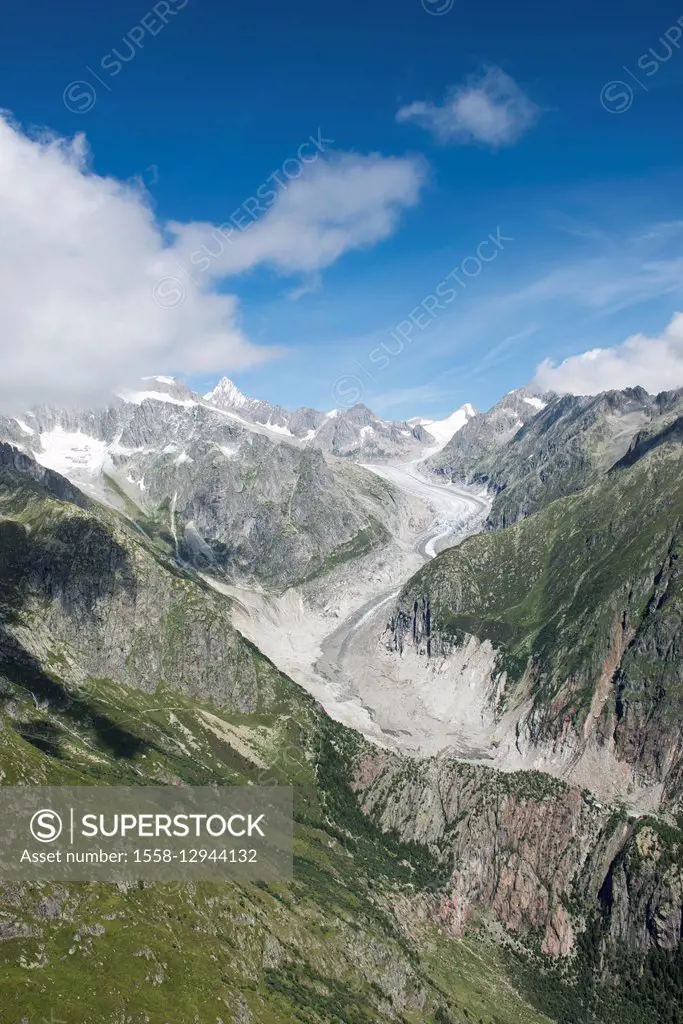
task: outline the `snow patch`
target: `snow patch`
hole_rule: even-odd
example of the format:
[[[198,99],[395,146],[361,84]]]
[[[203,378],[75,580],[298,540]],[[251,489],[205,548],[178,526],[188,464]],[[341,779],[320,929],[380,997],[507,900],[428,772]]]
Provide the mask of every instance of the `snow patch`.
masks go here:
[[[106,466],[113,469],[107,443],[80,432],[67,432],[60,426],[51,431],[45,432],[40,435],[42,451],[35,453],[35,459],[41,465],[68,477],[85,475],[92,476],[100,474]]]
[[[220,445],[219,448],[222,453],[225,457],[229,459],[233,457],[238,454],[240,446],[234,446]]]
[[[22,419],[15,417],[13,421],[17,423],[23,434],[28,435],[32,435],[35,433],[33,429],[28,426]]]
[[[288,427],[275,424],[271,423],[270,420],[264,425],[266,429],[278,434],[290,437],[294,436]]]
[[[141,491],[145,491],[144,476],[139,480],[137,480],[130,474],[126,475],[126,480],[133,485],[140,488]]]
[[[463,428],[468,421],[476,415],[476,411],[471,404],[467,403],[447,417],[441,420],[418,419],[410,422],[421,425],[435,438],[441,448],[445,446],[457,432]]]
[[[148,400],[162,402],[188,408],[192,407],[199,404],[191,399],[179,399],[164,392],[156,391],[124,391],[118,393],[118,397],[128,404],[141,405],[143,401]]]
[[[543,402],[540,398],[525,395],[523,400],[529,405],[536,409],[540,411],[545,408],[547,403]]]

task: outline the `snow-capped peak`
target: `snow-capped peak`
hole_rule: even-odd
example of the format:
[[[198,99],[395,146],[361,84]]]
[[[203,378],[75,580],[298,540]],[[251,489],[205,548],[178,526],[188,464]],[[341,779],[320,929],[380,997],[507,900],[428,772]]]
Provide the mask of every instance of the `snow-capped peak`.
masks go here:
[[[192,398],[179,398],[164,391],[152,390],[139,391],[129,390],[117,392],[117,397],[128,404],[141,405],[143,401],[148,400],[190,408],[197,404]]]
[[[127,388],[116,393],[118,398],[127,403],[139,405],[144,401],[153,401],[176,405],[190,408],[198,404],[196,395],[177,379],[169,376],[154,375],[142,378],[140,387],[134,388]]]
[[[533,385],[526,385],[528,386],[519,387],[508,392],[506,397],[512,397],[516,400],[521,401],[539,412],[546,408],[547,404],[548,394],[541,395]]]
[[[434,438],[440,447],[444,447],[457,431],[462,429],[469,420],[476,416],[476,411],[471,404],[467,403],[442,420],[431,420],[419,418],[409,421],[411,424],[423,426]]]
[[[219,406],[235,409],[241,408],[250,403],[251,400],[245,396],[229,378],[223,377],[219,382],[214,389],[203,396],[206,401]]]

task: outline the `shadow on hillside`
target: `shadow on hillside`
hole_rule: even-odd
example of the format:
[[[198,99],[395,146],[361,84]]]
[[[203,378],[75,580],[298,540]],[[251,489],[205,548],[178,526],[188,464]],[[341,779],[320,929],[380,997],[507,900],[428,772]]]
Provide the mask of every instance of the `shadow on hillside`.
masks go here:
[[[54,757],[62,757],[63,742],[68,734],[59,727],[59,718],[89,734],[104,752],[117,759],[129,759],[156,747],[130,730],[118,724],[107,714],[102,713],[88,694],[70,690],[45,672],[40,663],[0,624],[0,677],[26,693],[43,712],[54,716],[54,722],[47,718],[32,722],[15,722],[14,727],[18,734],[43,752]],[[0,690],[0,706],[4,711],[12,700],[12,691],[6,686]]]
[[[683,443],[683,417],[679,417],[657,434],[649,435],[644,433],[637,435],[630,449],[612,468],[611,472],[623,468],[630,467],[648,453],[664,444],[672,442]]]
[[[15,730],[45,754],[55,757],[62,757],[62,744],[68,734],[59,727],[58,720],[62,719],[88,733],[104,753],[116,758],[130,759],[141,753],[155,749],[155,745],[142,738],[101,712],[89,694],[70,689],[47,674],[36,658],[28,651],[0,624],[0,676],[32,698],[37,708],[54,717],[55,721],[44,719],[36,722],[14,723]],[[0,707],[5,711],[12,697],[12,691],[6,686],[0,690]]]
[[[63,757],[63,742],[68,733],[59,727],[59,718],[87,732],[104,752],[115,758],[130,759],[151,745],[103,713],[86,693],[72,692],[47,672],[39,661],[10,631],[11,625],[23,622],[23,611],[31,602],[31,616],[39,615],[40,604],[58,602],[63,612],[78,621],[94,618],[96,607],[104,605],[123,589],[134,600],[137,582],[131,557],[110,533],[105,524],[86,516],[63,516],[52,507],[46,506],[44,515],[31,516],[31,528],[20,518],[25,499],[33,501],[40,488],[31,480],[30,495],[22,494],[13,488],[11,500],[14,504],[8,518],[0,519],[0,677],[24,692],[46,716],[33,722],[15,722],[15,730],[44,753],[54,757]],[[5,708],[12,699],[12,689],[0,686],[0,707]],[[10,474],[0,472],[0,484],[7,484]]]

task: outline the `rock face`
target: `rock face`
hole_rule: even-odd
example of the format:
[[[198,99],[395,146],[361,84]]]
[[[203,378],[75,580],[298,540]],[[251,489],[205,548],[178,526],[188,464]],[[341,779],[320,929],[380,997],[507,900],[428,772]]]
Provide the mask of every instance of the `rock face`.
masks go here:
[[[653,947],[660,951],[671,952],[677,950],[682,938],[683,870],[683,849],[679,842],[666,840],[657,829],[656,823],[644,823],[633,839],[611,865],[599,894],[600,900],[608,916],[610,941],[642,956]]]
[[[633,822],[596,802],[590,795],[538,773],[505,774],[445,758],[409,763],[385,752],[365,753],[357,763],[354,786],[367,813],[376,819],[384,829],[427,845],[449,866],[450,878],[446,893],[430,905],[433,916],[457,936],[482,915],[502,923],[508,930],[537,942],[540,952],[552,958],[565,958],[577,953],[577,939],[593,916],[600,917],[600,950],[604,956],[618,949],[644,956],[650,951],[673,951],[679,947],[683,909],[683,835],[652,821]]]
[[[303,439],[318,428],[325,419],[325,414],[311,409],[301,409],[294,412],[289,412],[279,405],[273,405],[266,401],[250,398],[244,395],[230,379],[224,377],[214,389],[203,396],[206,402],[222,410],[235,413],[249,422],[261,424]]]
[[[509,776],[444,758],[407,767],[388,755],[371,755],[359,766],[356,784],[367,812],[376,815],[382,827],[436,848],[451,870],[448,900],[438,908],[442,917],[447,910],[449,927],[458,935],[484,910],[512,930],[523,934],[540,933],[549,954],[567,955],[573,950],[573,929],[563,903],[574,883],[589,867],[589,860],[609,820],[609,813],[598,809],[577,791],[542,775]],[[620,841],[611,836],[611,845]]]
[[[367,460],[410,455],[418,458],[425,447],[434,444],[434,439],[422,425],[408,423],[404,421],[394,422],[381,420],[364,405],[358,404],[349,409],[328,414],[320,427],[316,430],[315,442],[325,450],[340,456],[361,458]]]
[[[319,449],[280,444],[258,434],[245,438],[235,451],[199,441],[185,446],[187,457],[179,466],[172,454],[146,458],[138,470],[144,477],[146,503],[155,509],[155,515],[177,539],[179,557],[193,564],[221,569],[233,580],[255,579],[277,590],[323,573],[338,562],[364,554],[388,540],[388,529],[395,528],[407,502],[390,486],[384,486],[363,469],[328,459]]]
[[[42,470],[20,453],[8,466],[6,446],[0,446],[0,562],[3,568],[0,589],[0,657],[33,666],[34,684],[38,692],[49,686],[42,666],[59,661],[65,682],[78,686],[87,678],[116,678],[125,684],[152,692],[162,685],[174,686],[181,679],[188,694],[208,698],[242,711],[257,711],[262,702],[270,697],[273,683],[237,632],[231,627],[227,602],[211,591],[201,592],[168,570],[149,544],[122,520],[94,504],[51,471]]]
[[[464,425],[444,447],[440,452],[430,458],[427,464],[433,471],[451,478],[495,486],[491,478],[498,459],[508,443],[514,438],[522,427],[544,409],[554,396],[548,395],[541,397],[523,387],[507,394],[487,412],[479,414]]]
[[[584,492],[558,501],[512,527],[476,536],[427,565],[405,586],[390,624],[390,642],[398,654],[408,645],[428,658],[462,648],[472,636],[491,643],[498,654],[492,678],[481,681],[481,691],[494,690],[499,696],[497,712],[515,732],[515,747],[551,751],[556,763],[568,770],[586,755],[604,766],[611,757],[616,772],[620,763],[630,766],[632,784],[663,787],[663,805],[674,815],[681,799],[681,739],[679,725],[683,708],[681,557],[683,511],[682,446],[670,426],[662,423],[661,442],[640,446],[641,458],[625,461]]]
[[[20,481],[23,485],[36,484],[36,489],[41,488],[48,494],[58,499],[82,506],[86,506],[86,500],[80,491],[61,475],[43,467],[23,452],[11,445],[0,442],[0,483],[2,487],[1,494],[5,497],[13,496]]]

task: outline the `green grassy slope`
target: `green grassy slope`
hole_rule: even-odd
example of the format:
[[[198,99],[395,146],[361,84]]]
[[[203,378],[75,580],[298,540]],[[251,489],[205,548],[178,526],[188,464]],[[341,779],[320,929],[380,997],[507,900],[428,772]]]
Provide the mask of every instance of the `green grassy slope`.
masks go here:
[[[413,577],[402,594],[395,625],[399,639],[409,633],[430,648],[444,641],[458,643],[466,633],[490,640],[498,650],[498,666],[509,674],[505,700],[514,701],[522,683],[531,690],[533,708],[532,722],[538,736],[557,735],[569,722],[578,730],[584,725],[595,697],[604,730],[613,732],[621,756],[639,762],[645,771],[663,776],[680,754],[678,724],[683,714],[682,600],[681,549],[683,542],[683,450],[679,441],[668,438],[631,463],[615,468],[602,481],[581,493],[553,502],[547,509],[507,529],[479,535],[442,554]]]
[[[101,681],[87,691],[87,717],[39,711],[15,689],[4,692],[2,761],[7,783],[37,781],[47,784],[143,784],[152,781],[203,783],[292,782],[297,786],[295,881],[278,885],[228,884],[118,886],[89,884],[38,884],[0,887],[2,1021],[50,1019],[50,1012],[71,1024],[127,1021],[178,1024],[199,1020],[238,1019],[278,1022],[464,1021],[473,1010],[487,1024],[540,1024],[545,1019],[515,991],[505,962],[491,945],[474,937],[456,944],[425,923],[407,939],[393,912],[394,901],[409,898],[417,881],[423,888],[440,884],[439,866],[425,852],[385,837],[359,814],[344,781],[335,745],[338,730],[311,706],[293,707],[295,718],[235,715],[168,693],[146,695]],[[131,738],[126,755],[111,751],[100,721]],[[470,971],[475,956],[487,965],[486,973]],[[47,722],[54,745],[44,748],[44,727]]]

